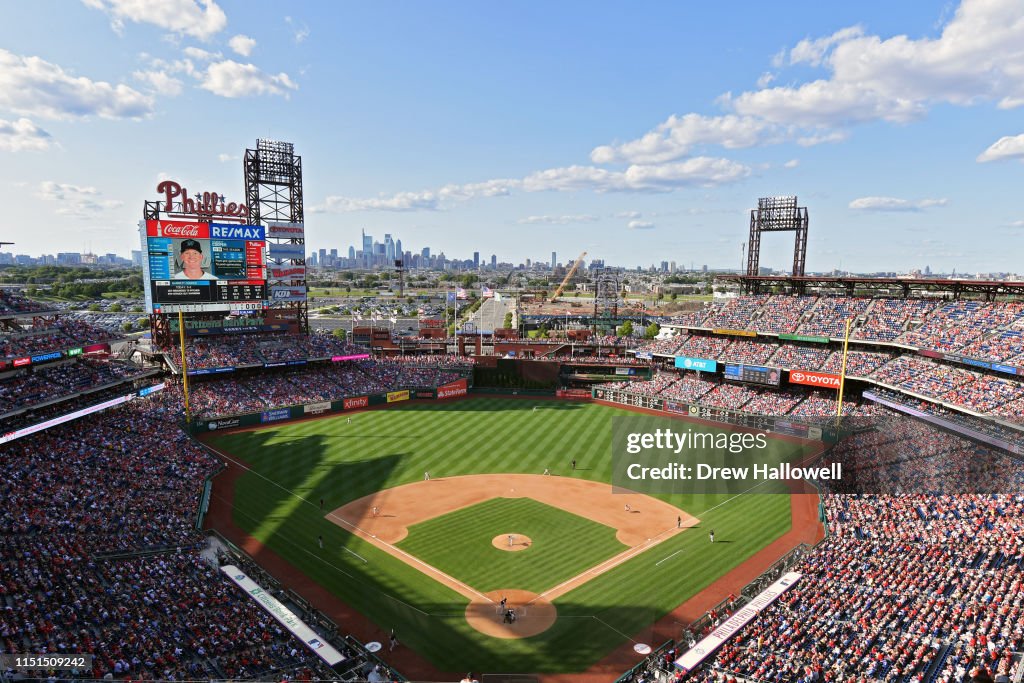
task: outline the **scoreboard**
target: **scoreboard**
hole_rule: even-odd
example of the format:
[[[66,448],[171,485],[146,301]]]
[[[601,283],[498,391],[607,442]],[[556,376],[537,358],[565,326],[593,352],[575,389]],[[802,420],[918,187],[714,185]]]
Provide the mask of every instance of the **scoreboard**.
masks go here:
[[[158,313],[249,310],[259,310],[267,307],[266,262],[266,238],[263,226],[212,223],[193,221],[147,220],[141,228],[146,301],[149,312]]]
[[[724,368],[724,379],[728,380],[772,386],[779,386],[781,378],[781,370],[777,368],[753,365],[735,364],[726,364]]]

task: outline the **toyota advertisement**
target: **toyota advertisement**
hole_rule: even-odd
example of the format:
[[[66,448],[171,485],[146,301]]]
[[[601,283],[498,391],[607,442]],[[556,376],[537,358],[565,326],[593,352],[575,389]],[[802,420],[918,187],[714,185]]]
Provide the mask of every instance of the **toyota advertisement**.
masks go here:
[[[838,389],[840,385],[840,378],[837,374],[796,370],[789,371],[789,383],[794,384],[833,389]]]
[[[146,300],[148,311],[156,313],[249,310],[261,310],[267,306],[266,239],[263,226],[229,224],[184,220],[147,220],[141,227],[144,279],[147,283]]]

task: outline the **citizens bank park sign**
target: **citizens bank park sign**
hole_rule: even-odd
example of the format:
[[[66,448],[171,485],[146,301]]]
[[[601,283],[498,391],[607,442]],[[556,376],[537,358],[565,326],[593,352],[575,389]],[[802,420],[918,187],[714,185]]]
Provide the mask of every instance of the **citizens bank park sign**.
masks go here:
[[[789,372],[789,379],[790,383],[795,384],[838,389],[840,385],[840,378],[837,374],[802,371],[794,370]]]

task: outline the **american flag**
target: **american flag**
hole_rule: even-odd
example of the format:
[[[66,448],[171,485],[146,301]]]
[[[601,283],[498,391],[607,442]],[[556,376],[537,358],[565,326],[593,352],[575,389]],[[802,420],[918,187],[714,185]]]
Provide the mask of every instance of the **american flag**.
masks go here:
[[[466,290],[459,286],[456,291],[456,298],[462,300],[468,299],[467,298]]]
[[[494,294],[492,290],[488,287],[484,285],[482,288],[482,298],[492,298]]]

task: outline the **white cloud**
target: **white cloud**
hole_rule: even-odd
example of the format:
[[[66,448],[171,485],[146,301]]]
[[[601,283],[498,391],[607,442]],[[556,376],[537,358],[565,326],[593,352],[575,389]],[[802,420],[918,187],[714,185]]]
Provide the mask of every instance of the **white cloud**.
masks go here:
[[[125,20],[137,23],[148,23],[175,33],[187,35],[203,40],[207,40],[225,28],[227,24],[227,17],[221,8],[212,0],[82,0],[87,6],[104,11],[111,17],[111,25],[116,32],[122,33]]]
[[[854,26],[841,29],[830,36],[813,40],[805,39],[799,42],[789,53],[789,64],[807,63],[813,66],[819,66],[827,51],[839,43],[862,36],[864,32],[862,27]]]
[[[1024,159],[1024,133],[1016,136],[1004,136],[987,148],[983,153],[978,156],[976,160],[982,163],[991,161],[1017,158]]]
[[[890,212],[914,212],[933,207],[942,207],[948,205],[949,201],[947,198],[935,199],[909,200],[901,198],[870,196],[855,199],[848,204],[850,209],[865,211]]]
[[[134,78],[144,83],[155,93],[162,95],[173,97],[181,94],[183,87],[183,82],[175,78],[165,71],[136,71],[132,73]]]
[[[232,155],[228,153],[219,153],[218,156],[218,161],[223,163],[239,159],[238,155]]]
[[[204,73],[199,87],[220,96],[232,98],[259,95],[275,95],[288,97],[289,91],[298,89],[298,85],[284,72],[275,75],[267,74],[252,64],[242,64],[229,59],[210,64]]]
[[[798,167],[800,163],[798,159],[791,159],[783,164],[784,168],[790,169]]]
[[[304,23],[301,25],[290,16],[286,16],[284,21],[292,27],[292,33],[294,41],[297,44],[303,43],[310,34],[310,28]]]
[[[22,57],[0,48],[0,107],[20,113],[53,119],[71,119],[94,115],[109,119],[128,118],[141,118],[152,113],[154,102],[152,96],[143,94],[123,84],[116,85],[70,74],[61,67],[37,57]]]
[[[1019,220],[1008,224],[1012,227],[1024,227],[1024,220]]]
[[[108,210],[122,207],[124,202],[116,200],[105,200],[100,198],[101,194],[95,187],[45,181],[39,184],[35,196],[40,199],[57,203],[56,214],[84,218],[94,217]]]
[[[703,157],[696,157],[682,162],[662,165],[632,165],[624,171],[613,171],[592,166],[572,166],[538,171],[521,180],[501,179],[463,185],[448,185],[437,191],[403,192],[392,195],[366,199],[332,196],[327,197],[324,204],[313,207],[313,212],[330,211],[346,212],[370,210],[393,211],[439,210],[443,201],[465,201],[480,197],[505,196],[518,189],[528,192],[556,191],[567,192],[581,191],[606,192],[668,192],[685,187],[709,187],[738,181],[750,175],[750,167],[726,159]]]
[[[16,152],[21,151],[41,151],[47,149],[52,143],[52,136],[46,131],[40,128],[27,118],[22,118],[14,121],[0,120],[0,151]]]
[[[183,53],[188,57],[196,60],[202,62],[217,60],[222,59],[222,54],[219,52],[212,52],[193,46],[188,46],[183,49]]]
[[[692,113],[681,116],[673,115],[641,138],[617,145],[598,146],[591,153],[591,161],[598,164],[621,162],[639,164],[653,164],[676,160],[689,154],[695,145],[714,144],[730,149],[751,147],[777,136],[770,124],[753,118],[732,115],[720,116],[708,116]]]
[[[242,34],[239,34],[232,37],[228,42],[230,48],[239,55],[246,57],[250,56],[257,43],[255,39]]]
[[[550,215],[531,216],[518,220],[517,223],[531,225],[541,224],[548,225],[566,225],[582,223],[589,223],[597,221],[598,217],[591,215],[583,214],[573,215],[549,216]]]
[[[654,223],[643,221],[636,220],[632,220],[627,225],[628,229],[633,230],[641,230],[652,229],[655,227]]]
[[[758,88],[765,88],[777,78],[774,73],[768,72],[764,72],[757,80],[756,85],[757,83]]]
[[[488,181],[461,185],[451,184],[445,186],[438,191],[439,198],[443,199],[466,200],[482,197],[506,196],[510,194],[512,189],[519,186],[519,181],[507,179],[495,179]]]
[[[359,199],[336,196],[327,197],[322,207],[316,207],[318,213],[320,210],[338,212],[371,211],[395,211],[400,212],[424,210],[436,211],[440,208],[436,193],[427,191],[418,193],[410,192],[398,193],[390,197],[384,197],[365,199]]]
[[[1005,109],[1024,105],[1024,7],[1019,0],[963,0],[938,37],[914,39],[902,34],[888,38],[865,34],[859,27],[846,28],[824,38],[802,41],[789,52],[789,62],[822,66],[831,72],[829,77],[790,87],[778,87],[726,97],[724,102],[740,115],[761,117],[781,125],[802,125],[831,126],[877,120],[905,122],[922,117],[929,107],[939,102],[965,106],[984,101],[996,102]]]
[[[638,211],[625,211],[614,214],[614,218],[629,219],[636,219],[642,217],[642,213]]]

